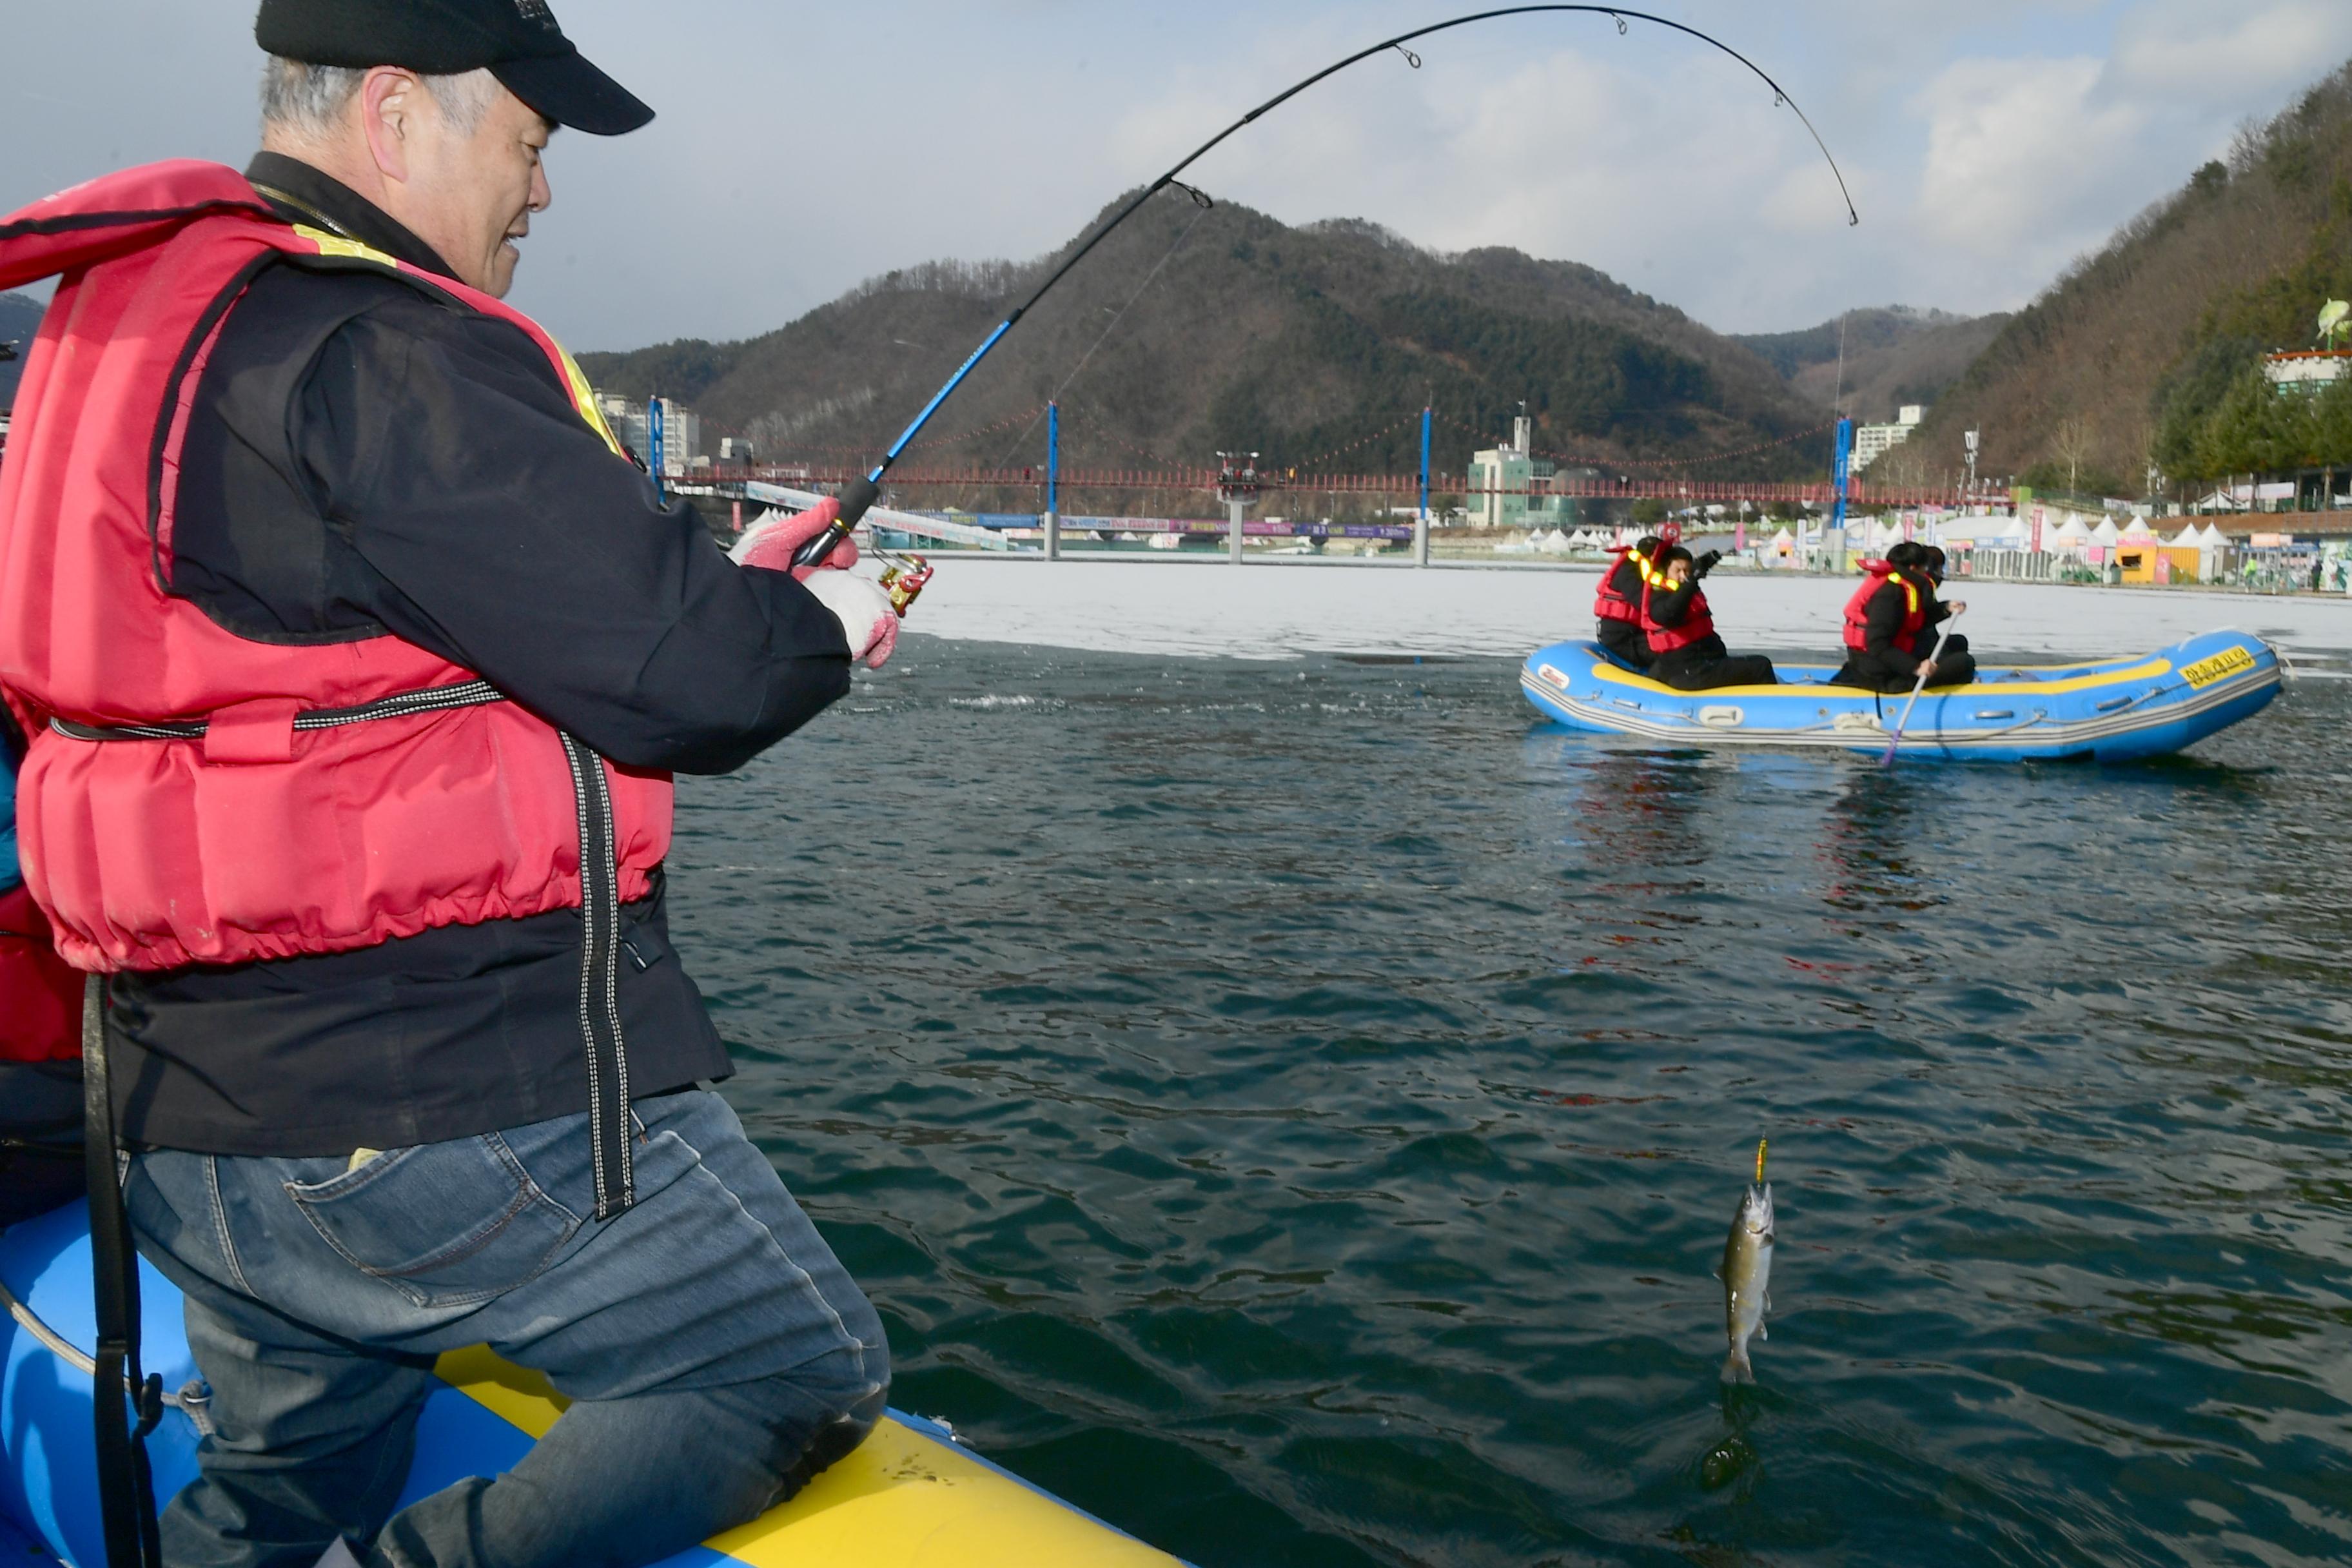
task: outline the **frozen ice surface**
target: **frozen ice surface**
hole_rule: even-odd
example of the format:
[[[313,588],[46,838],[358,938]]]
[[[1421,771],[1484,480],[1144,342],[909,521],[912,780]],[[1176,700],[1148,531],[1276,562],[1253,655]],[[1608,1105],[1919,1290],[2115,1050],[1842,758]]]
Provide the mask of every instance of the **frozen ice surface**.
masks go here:
[[[1596,570],[1477,569],[1257,562],[1241,567],[1199,560],[1066,561],[933,556],[939,571],[908,619],[908,629],[949,637],[1132,652],[1281,659],[1309,652],[1520,655],[1550,642],[1590,635]],[[2189,590],[2148,590],[1952,581],[1946,593],[1970,606],[1961,624],[1981,661],[2088,658],[2155,649],[2202,631],[2231,627],[2258,634],[2296,657],[2339,667],[2352,652],[2352,600],[2334,595],[2267,596]],[[1735,649],[1756,649],[1790,660],[1837,661],[1841,610],[1854,580],[1726,571],[1707,580],[1719,630]]]

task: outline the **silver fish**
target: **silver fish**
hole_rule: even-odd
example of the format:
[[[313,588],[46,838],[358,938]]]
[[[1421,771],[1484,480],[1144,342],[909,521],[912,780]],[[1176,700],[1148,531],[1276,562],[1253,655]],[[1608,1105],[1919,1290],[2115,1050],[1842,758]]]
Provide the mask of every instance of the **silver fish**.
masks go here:
[[[1769,1339],[1762,1320],[1769,1307],[1769,1286],[1774,1243],[1774,1216],[1770,1185],[1748,1185],[1727,1237],[1720,1276],[1726,1289],[1726,1322],[1729,1351],[1720,1374],[1724,1383],[1753,1383],[1755,1379],[1748,1352],[1748,1338]]]

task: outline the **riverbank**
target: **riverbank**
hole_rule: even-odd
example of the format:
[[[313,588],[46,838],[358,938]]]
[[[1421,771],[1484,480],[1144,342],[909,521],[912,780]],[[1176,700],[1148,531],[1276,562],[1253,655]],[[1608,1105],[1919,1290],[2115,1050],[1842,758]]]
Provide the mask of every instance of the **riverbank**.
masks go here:
[[[1053,562],[946,554],[907,625],[909,632],[998,643],[1192,656],[1287,658],[1311,653],[1517,656],[1589,627],[1594,569],[1419,570],[1298,561],[1182,564],[1119,560]],[[1990,582],[1950,586],[1951,595],[1971,605],[1964,627],[1985,659],[2060,660],[2161,647],[2200,631],[2230,626],[2253,633],[2281,647],[2306,672],[2352,671],[2352,602],[2340,597],[2255,595],[2208,589],[2170,588],[2145,593],[2118,588]],[[1829,659],[1852,578],[1724,571],[1707,583],[1719,624],[1734,647]]]

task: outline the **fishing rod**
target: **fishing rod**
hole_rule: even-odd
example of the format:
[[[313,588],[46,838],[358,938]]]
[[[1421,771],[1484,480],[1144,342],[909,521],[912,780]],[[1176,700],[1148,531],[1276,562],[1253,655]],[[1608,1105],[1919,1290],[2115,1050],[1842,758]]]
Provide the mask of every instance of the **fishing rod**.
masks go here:
[[[1659,16],[1612,5],[1549,4],[1509,6],[1466,15],[1411,30],[1360,49],[1300,80],[1230,123],[1152,183],[1099,226],[982,342],[894,441],[872,470],[845,489],[835,521],[795,553],[796,567],[822,563],[878,498],[881,479],[938,410],[1030,309],[1034,307],[1091,251],[1160,191],[1171,187],[1182,190],[1204,208],[1211,204],[1207,195],[1178,180],[1181,174],[1220,144],[1282,104],[1355,64],[1394,49],[1417,69],[1422,58],[1404,46],[1415,40],[1458,27],[1505,17],[1548,13],[1580,13],[1609,16],[1624,35],[1628,19],[1638,20],[1694,38],[1733,58],[1773,90],[1776,107],[1786,106],[1795,113],[1822,153],[1836,180],[1852,226],[1860,222],[1841,170],[1811,120],[1771,76],[1738,51],[1700,29]]]

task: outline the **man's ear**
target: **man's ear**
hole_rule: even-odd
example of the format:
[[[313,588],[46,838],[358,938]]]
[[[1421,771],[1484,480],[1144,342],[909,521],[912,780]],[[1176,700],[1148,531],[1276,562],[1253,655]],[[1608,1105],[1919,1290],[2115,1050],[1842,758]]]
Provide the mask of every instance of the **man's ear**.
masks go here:
[[[358,96],[358,107],[371,157],[381,176],[391,183],[404,184],[409,176],[410,136],[417,124],[425,86],[413,72],[400,67],[380,66],[368,70]]]

